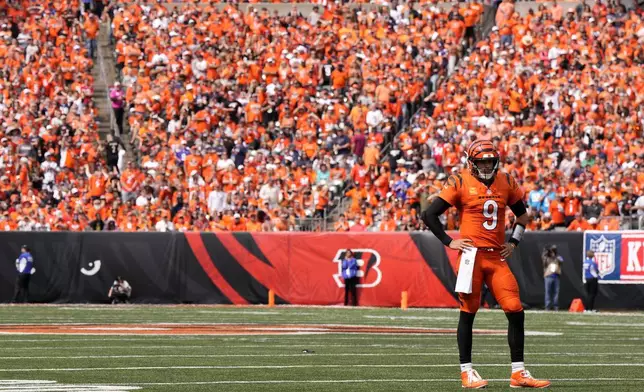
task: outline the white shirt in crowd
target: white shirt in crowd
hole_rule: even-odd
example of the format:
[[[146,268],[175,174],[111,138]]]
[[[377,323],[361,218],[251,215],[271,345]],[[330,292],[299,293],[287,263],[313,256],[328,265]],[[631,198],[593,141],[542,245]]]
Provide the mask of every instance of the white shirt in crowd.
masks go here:
[[[480,127],[484,127],[489,129],[491,126],[495,124],[495,119],[492,117],[488,117],[484,115],[481,116],[477,118],[477,125]]]
[[[24,219],[19,221],[17,225],[17,230],[20,231],[35,231],[35,227],[34,222],[31,221],[26,218]]]
[[[318,21],[319,21],[320,16],[317,12],[313,11],[309,14],[309,15],[307,19],[308,23],[313,26],[316,26]]]
[[[58,164],[54,161],[46,160],[41,165],[41,169],[44,173],[43,180],[43,185],[51,184],[55,182],[57,173],[59,170]]]
[[[204,59],[200,60],[198,59],[194,59],[191,64],[192,67],[192,71],[194,75],[197,79],[201,79],[205,78],[207,69],[207,61]]]
[[[263,185],[260,189],[259,195],[262,200],[269,203],[270,208],[276,208],[279,202],[282,200],[283,196],[279,187],[280,186],[274,185],[273,186],[269,183]]]
[[[567,50],[561,49],[556,46],[553,46],[548,52],[548,59],[551,60],[551,65],[552,69],[558,69],[558,58],[562,55],[566,54],[569,52]]]
[[[574,170],[575,166],[575,160],[573,159],[568,159],[564,158],[560,164],[559,169],[561,170],[565,177],[569,178]]]
[[[148,195],[142,194],[137,197],[135,201],[135,205],[138,207],[144,207],[150,204],[152,204],[157,200],[153,197],[148,197]]]
[[[169,25],[169,18],[165,17],[157,17],[157,18],[153,20],[152,25],[153,29],[158,30],[167,30]]]
[[[366,122],[369,127],[376,128],[384,121],[384,116],[381,110],[379,109],[372,109],[367,113],[366,118]]]
[[[552,102],[552,109],[556,111],[557,110],[559,110],[559,92],[557,91],[550,95],[544,92],[542,98],[543,98],[544,106],[545,108],[549,108],[549,103]]]
[[[209,195],[207,203],[209,212],[210,211],[212,215],[216,212],[224,212],[226,205],[226,200],[227,196],[226,192],[219,190],[212,190]]]
[[[216,168],[217,171],[227,170],[227,168],[231,166],[234,167],[235,164],[233,160],[229,158],[227,159],[221,159],[217,161]]]
[[[206,185],[205,181],[201,176],[197,174],[190,177],[188,181],[188,185],[189,189],[200,187],[202,187]]]
[[[175,133],[176,130],[180,129],[181,125],[181,122],[177,119],[171,119],[168,123],[167,131],[170,135],[171,134]]]
[[[644,207],[644,195],[640,196],[639,196],[634,205],[636,207]],[[637,215],[640,216],[644,216],[644,209],[641,209],[637,210]]]
[[[174,226],[172,222],[166,220],[166,218],[165,217],[156,223],[155,228],[157,232],[165,232],[174,231]]]

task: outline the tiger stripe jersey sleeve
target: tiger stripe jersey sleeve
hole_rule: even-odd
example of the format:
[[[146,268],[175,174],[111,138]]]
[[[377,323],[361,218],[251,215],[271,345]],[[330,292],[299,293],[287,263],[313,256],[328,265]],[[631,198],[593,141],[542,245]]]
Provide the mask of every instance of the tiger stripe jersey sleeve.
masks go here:
[[[461,203],[461,194],[463,186],[463,180],[461,175],[453,175],[448,178],[445,185],[441,191],[438,196],[444,200],[448,203],[453,206],[459,206]]]
[[[508,200],[507,205],[509,206],[513,205],[520,200],[524,199],[524,192],[520,185],[519,185],[514,177],[507,173],[503,173],[506,177],[508,185]]]

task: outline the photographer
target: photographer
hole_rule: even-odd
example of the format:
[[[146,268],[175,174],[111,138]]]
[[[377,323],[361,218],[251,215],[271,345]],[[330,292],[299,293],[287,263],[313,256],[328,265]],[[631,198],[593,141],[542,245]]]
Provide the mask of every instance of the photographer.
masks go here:
[[[108,296],[112,304],[129,303],[130,298],[132,289],[128,282],[121,277],[119,275],[114,282],[108,293]]]
[[[561,264],[563,262],[563,258],[557,254],[557,249],[556,245],[552,245],[549,247],[544,248],[542,255],[542,259],[544,271],[545,291],[545,304],[546,310],[559,310],[559,305],[558,300],[560,284]]]

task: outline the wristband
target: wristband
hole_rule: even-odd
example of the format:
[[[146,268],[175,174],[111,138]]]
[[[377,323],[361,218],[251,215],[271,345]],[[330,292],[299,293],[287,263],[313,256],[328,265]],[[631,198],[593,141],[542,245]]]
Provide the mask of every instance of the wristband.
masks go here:
[[[514,243],[517,247],[520,242],[525,231],[525,226],[524,226],[520,224],[516,224],[513,229],[509,243]]]

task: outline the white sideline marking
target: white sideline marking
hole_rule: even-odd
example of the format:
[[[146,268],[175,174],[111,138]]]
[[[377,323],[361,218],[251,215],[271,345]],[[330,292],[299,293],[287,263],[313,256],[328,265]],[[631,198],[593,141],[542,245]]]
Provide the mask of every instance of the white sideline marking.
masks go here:
[[[398,332],[385,333],[381,332],[353,332],[305,329],[301,328],[293,330],[283,328],[277,329],[262,327],[248,328],[252,333],[239,332],[220,334],[201,333],[197,332],[188,334],[182,334],[179,336],[209,336],[213,338],[231,337],[260,336],[282,336],[327,335],[331,336],[336,335],[370,335],[367,337],[362,337],[362,339],[372,339],[376,336],[399,336],[402,334]],[[0,335],[32,336],[37,335],[72,336],[80,335],[79,333],[67,332],[11,332],[1,331]],[[454,338],[456,331],[450,331],[448,332],[422,333],[404,333],[404,335],[411,337],[427,336],[436,337],[443,337]],[[557,337],[565,334],[561,332],[525,331],[525,336],[540,337]],[[91,336],[133,336],[129,333],[108,332],[106,333],[95,332],[87,332],[82,335]],[[474,333],[478,338],[483,337],[493,337],[506,338],[506,332],[499,330],[498,333],[485,333],[481,334],[474,329]],[[150,333],[145,336],[155,337],[174,336],[162,333]],[[345,340],[354,340],[358,338],[348,338]]]
[[[8,384],[9,385],[32,384],[49,384],[56,383],[56,381],[38,380],[0,380],[0,386]]]
[[[150,354],[104,355],[81,355],[59,356],[1,356],[0,361],[9,360],[40,359],[116,359],[139,358],[241,358],[264,357],[300,357],[304,354],[296,354]],[[445,349],[441,350],[436,348],[426,347],[437,352],[407,353],[324,353],[314,354],[317,356],[354,356],[358,357],[363,356],[379,356],[383,355],[390,356],[455,356],[454,349]],[[606,356],[644,356],[644,352],[578,352],[574,353],[552,352],[528,352],[527,355],[538,356],[542,355],[557,356],[576,356],[580,357],[601,355]],[[418,346],[376,345],[369,347],[376,348],[414,348],[421,349],[425,347]],[[500,356],[506,356],[508,353],[491,353],[475,352],[475,355]],[[330,347],[326,345],[303,345],[296,350],[307,348]],[[275,346],[281,348],[294,348],[293,345]],[[253,348],[257,346],[223,346],[226,347],[238,347]],[[123,346],[124,348],[140,349],[136,347]],[[348,347],[339,345],[333,347]],[[52,350],[58,349],[56,348],[45,348]],[[356,345],[351,347],[365,347]]]
[[[399,320],[421,320],[444,321],[455,321],[459,318],[455,316],[454,317],[436,316],[398,316],[376,315],[364,315],[363,318],[376,319]]]
[[[59,384],[55,381],[41,380],[0,380],[0,391],[44,392],[49,391],[71,392],[75,391],[82,392],[89,392],[93,391],[100,392],[123,391],[140,390],[142,387],[117,384],[113,385],[83,384]]]
[[[251,381],[245,380],[209,381],[179,382],[155,383],[135,383],[138,385],[148,386],[179,385],[204,385],[237,384],[330,384],[363,383],[430,383],[445,382],[456,383],[461,381],[450,377],[450,379],[365,379],[343,380],[255,380]],[[644,378],[556,378],[549,381],[560,382],[576,382],[599,381],[644,381]],[[488,381],[497,382],[509,382],[509,379],[488,379]]]
[[[146,327],[163,327],[208,326],[236,326],[254,328],[270,328],[270,325],[253,322],[150,322],[152,323],[138,321],[130,323],[107,323],[97,326],[97,322],[70,322],[48,323],[2,323],[0,325],[5,326],[19,327],[26,326],[51,327],[56,327],[60,326],[64,327],[75,326],[82,327],[86,326],[101,329],[109,329],[111,325],[115,325],[114,329],[121,324],[132,324],[143,325]],[[402,325],[390,325],[385,323],[376,325],[372,324],[349,324],[327,323],[322,324],[314,323],[298,322],[289,324],[289,328],[285,328],[285,330],[294,329],[305,330],[311,328],[330,328],[334,327],[355,328],[388,328],[402,330],[420,330],[429,332],[436,331],[441,331],[446,329],[455,331],[455,328],[430,327]],[[506,333],[507,329],[484,329],[478,328],[473,331],[492,333]],[[360,332],[363,333],[372,333],[370,332]]]
[[[36,356],[4,357],[0,359],[5,360],[48,359],[102,359],[151,358],[243,358],[266,357],[303,357],[307,356],[320,357],[357,357],[392,356],[456,356],[456,353],[349,353],[327,354],[237,354],[172,355],[143,355],[91,356]],[[89,368],[61,368],[39,369],[32,368],[26,369],[0,369],[0,372],[18,372],[25,371],[29,372],[44,371],[74,371],[97,370],[139,370],[152,369],[156,370],[163,369],[242,369],[283,368],[334,367],[431,367],[449,367],[455,365],[449,364],[432,365],[428,364],[397,364],[373,365],[369,364],[323,365],[314,364],[310,365],[259,365],[237,366],[230,365],[214,366],[209,365],[199,366],[138,367]],[[582,363],[578,364],[530,364],[531,367],[557,366],[564,367],[584,367],[588,366],[607,367],[619,366],[630,367],[644,367],[644,363],[607,363],[591,364]],[[598,353],[571,354],[558,353],[534,353],[530,355],[569,356],[596,356]],[[507,366],[507,364],[477,364],[476,366],[484,367]],[[507,353],[484,354],[491,356],[506,356]]]
[[[201,310],[196,313],[211,314],[232,314],[237,315],[235,314],[256,315],[280,315],[284,313],[282,313],[275,311],[254,311],[240,310],[236,311],[226,310]],[[317,315],[314,313],[288,313],[288,315]]]
[[[263,334],[260,332],[278,332],[282,335],[297,334],[301,335],[312,334],[331,334],[338,335],[342,334],[395,335],[400,335],[400,332],[394,331],[385,333],[370,331],[336,331],[328,328],[336,327],[355,328],[386,328],[403,330],[413,330],[426,331],[433,334],[452,336],[456,333],[456,329],[450,328],[411,326],[347,324],[297,324],[284,328],[273,327],[254,323],[198,323],[146,323],[144,327],[136,327],[102,326],[98,326],[94,323],[55,323],[39,325],[43,327],[56,326],[69,326],[79,330],[131,331],[146,330],[169,330],[165,328],[157,328],[164,327],[193,325],[214,326],[242,326],[256,334]],[[7,331],[0,331],[0,335],[73,335],[75,333],[51,331],[41,332]],[[475,329],[474,334],[497,334],[504,337],[507,333],[505,329]],[[526,331],[525,336],[562,336],[561,332]],[[250,335],[243,330],[238,333],[226,333],[221,335],[233,336],[240,335]],[[211,335],[207,333],[196,332],[182,335],[188,336]],[[7,326],[38,325],[38,324],[3,324]],[[87,335],[108,335],[99,332],[94,333],[88,331]],[[406,334],[409,335],[422,335],[424,332]],[[107,333],[111,336],[116,334]]]
[[[289,335],[283,336],[274,336],[268,335],[264,336],[254,335],[250,335],[241,337],[233,335],[200,335],[196,336],[186,335],[164,335],[160,336],[155,334],[135,335],[129,335],[126,337],[117,334],[103,335],[88,335],[96,337],[88,338],[79,338],[69,337],[65,335],[54,335],[48,334],[47,337],[56,336],[59,338],[27,339],[29,338],[9,339],[5,339],[0,336],[0,343],[11,342],[99,342],[122,341],[135,341],[139,342],[165,340],[169,340],[178,343],[185,341],[197,341],[205,343],[216,343],[213,345],[199,346],[202,347],[222,347],[217,344],[222,341],[270,343],[274,341],[283,341],[283,337],[294,344],[303,343],[314,341],[318,343],[327,339],[338,340],[362,340],[366,339],[373,340],[379,336],[364,337],[362,336],[354,336],[350,337],[340,336],[332,336],[328,335],[320,336],[321,340],[311,340],[316,338],[316,336],[311,336],[306,340],[297,340],[296,336]],[[418,341],[419,335],[412,335],[405,338],[398,336],[393,336],[385,335],[386,340],[409,340]],[[481,335],[476,338],[487,337],[505,338],[504,336],[486,335]],[[424,334],[420,336],[431,337],[445,337],[445,335],[432,335]],[[495,346],[502,345],[507,346],[507,343],[504,341],[490,346]],[[570,344],[568,345],[576,348],[579,344]],[[619,341],[630,340],[628,339],[620,339]],[[565,346],[565,344],[558,344],[558,346]],[[436,344],[436,346],[444,346],[441,344]],[[608,346],[614,346],[611,344],[604,344]],[[182,347],[177,344],[175,347]],[[70,336],[80,336],[77,334]],[[454,338],[450,335],[446,337]],[[27,350],[31,347],[25,347]],[[600,344],[592,344],[595,346]],[[0,351],[4,348],[0,347]]]
[[[564,323],[567,325],[578,326],[606,326],[629,327],[639,327],[644,328],[644,324],[640,323],[622,323],[600,322],[585,322],[572,321]]]
[[[159,309],[172,309],[176,308],[189,310],[198,309],[227,309],[231,310],[258,309],[267,309],[266,305],[250,305],[246,306],[234,305],[218,305],[210,304],[187,305],[165,304],[139,304],[117,305],[83,304],[0,304],[0,308],[62,308],[75,309],[125,310],[148,311],[153,312]],[[358,307],[344,307],[340,305],[324,306],[326,305],[278,305],[278,309],[319,309],[346,312],[370,310],[379,311],[385,310],[387,308],[362,306]],[[599,313],[580,313],[575,315],[583,317],[611,317],[616,316],[639,317],[644,317],[644,312],[623,312],[606,310]],[[429,313],[438,312],[458,314],[459,310],[456,308],[410,308],[405,312],[424,312]],[[557,315],[568,315],[569,313],[564,311],[556,312],[541,310],[526,310],[526,313]],[[501,309],[480,309],[478,313],[502,313]],[[289,312],[288,314],[297,314]]]
[[[434,351],[446,351],[453,352],[454,348],[446,347],[441,344],[427,344],[423,343],[417,344],[331,344],[316,343],[310,344],[304,341],[287,344],[271,344],[271,342],[264,342],[256,341],[256,344],[222,345],[217,344],[194,346],[196,345],[148,346],[137,347],[131,346],[103,346],[97,347],[102,349],[111,348],[118,349],[129,348],[174,349],[188,349],[201,348],[205,349],[236,348],[270,349],[279,348],[293,348],[297,346],[304,348],[336,347],[353,348],[399,348],[430,349]],[[32,339],[19,340],[1,340],[0,342],[56,342],[65,343],[71,341],[140,341],[141,339]],[[81,350],[98,348],[93,346],[79,346],[77,347],[20,347],[0,348],[0,352],[3,350],[22,350],[26,349],[39,350],[72,350],[76,349]],[[607,353],[594,351],[586,354],[607,355],[644,355],[644,353],[615,352]],[[475,348],[484,347],[490,347],[502,349],[507,348],[507,342],[501,342],[497,344],[475,344]],[[597,344],[593,343],[592,347],[625,347],[632,348],[634,344]],[[580,344],[557,344],[557,347],[569,347],[580,348]],[[537,354],[543,354],[538,352],[529,352],[528,355]],[[564,355],[575,355],[578,353],[568,353]]]

